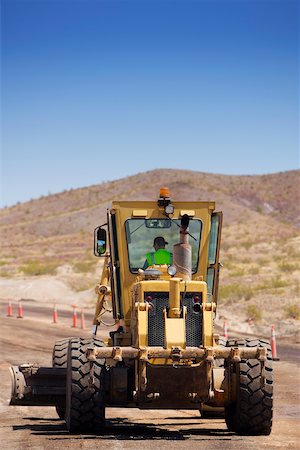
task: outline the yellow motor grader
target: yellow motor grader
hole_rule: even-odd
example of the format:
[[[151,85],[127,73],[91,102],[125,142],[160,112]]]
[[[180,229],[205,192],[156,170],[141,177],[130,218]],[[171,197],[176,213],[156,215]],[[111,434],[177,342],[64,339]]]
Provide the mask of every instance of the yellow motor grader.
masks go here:
[[[268,342],[258,339],[222,340],[213,330],[217,304],[222,213],[216,212],[214,202],[194,202],[172,201],[167,188],[162,188],[157,201],[115,201],[107,212],[107,222],[94,231],[94,251],[96,256],[105,257],[102,278],[96,289],[98,296],[91,339],[72,338],[59,341],[54,344],[52,368],[26,364],[12,368],[12,405],[55,405],[59,417],[66,420],[68,430],[72,432],[101,432],[105,425],[105,407],[136,407],[142,409],[197,409],[205,418],[223,410],[228,429],[239,434],[270,435],[272,423],[272,358]],[[97,329],[102,320],[104,302],[111,298],[115,326],[107,343],[97,338]],[[158,249],[152,244],[159,241],[163,245]]]

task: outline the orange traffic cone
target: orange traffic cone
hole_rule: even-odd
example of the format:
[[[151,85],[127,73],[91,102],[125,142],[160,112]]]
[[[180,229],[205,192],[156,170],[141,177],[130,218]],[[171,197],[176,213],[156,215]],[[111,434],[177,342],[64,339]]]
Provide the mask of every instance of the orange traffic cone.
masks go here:
[[[271,347],[272,357],[274,361],[279,361],[280,359],[281,358],[277,357],[276,337],[275,329],[275,325],[273,324],[271,327],[271,342],[270,340]]]
[[[54,304],[53,311],[53,323],[57,323],[58,316],[57,313],[57,309],[56,304]]]
[[[7,313],[7,317],[11,317],[13,316],[12,305],[11,301],[9,301],[8,304]]]
[[[23,318],[23,309],[21,301],[19,301],[18,306],[18,314],[17,318]]]
[[[227,341],[228,338],[228,325],[226,320],[224,320],[223,329],[223,335]]]
[[[84,331],[85,327],[85,321],[84,312],[82,308],[81,310],[81,329],[83,329]]]
[[[76,306],[73,305],[73,322],[72,326],[73,328],[77,328],[77,315]]]

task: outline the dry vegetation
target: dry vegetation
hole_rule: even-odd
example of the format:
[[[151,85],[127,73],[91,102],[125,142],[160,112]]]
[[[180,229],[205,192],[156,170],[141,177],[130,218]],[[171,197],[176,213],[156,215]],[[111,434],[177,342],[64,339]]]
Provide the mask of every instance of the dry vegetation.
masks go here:
[[[183,200],[216,200],[217,209],[224,212],[221,259],[224,266],[221,272],[219,317],[226,317],[234,323],[237,301],[244,321],[251,316],[257,328],[275,321],[285,333],[287,327],[293,332],[299,319],[299,282],[300,276],[299,257],[300,239],[299,235],[300,217],[300,170],[260,176],[227,176],[188,171],[162,169],[139,174],[123,179],[52,195],[1,210],[1,243],[0,276],[4,278],[17,278],[22,276],[59,275],[62,267],[68,267],[66,279],[70,281],[74,290],[78,291],[91,288],[96,277],[97,262],[93,256],[93,229],[98,225],[105,222],[106,209],[114,199],[156,199],[160,186],[168,185],[173,198]]]

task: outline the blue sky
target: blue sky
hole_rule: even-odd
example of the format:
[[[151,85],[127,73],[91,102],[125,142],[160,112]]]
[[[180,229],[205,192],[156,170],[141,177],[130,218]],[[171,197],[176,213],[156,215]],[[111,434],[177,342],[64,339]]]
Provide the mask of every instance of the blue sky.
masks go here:
[[[295,0],[192,0],[151,0],[93,0],[2,0],[2,101],[2,150],[1,154],[2,206],[71,188],[86,186],[157,168],[179,168],[226,174],[260,174],[296,169],[299,165],[299,35],[299,7]]]

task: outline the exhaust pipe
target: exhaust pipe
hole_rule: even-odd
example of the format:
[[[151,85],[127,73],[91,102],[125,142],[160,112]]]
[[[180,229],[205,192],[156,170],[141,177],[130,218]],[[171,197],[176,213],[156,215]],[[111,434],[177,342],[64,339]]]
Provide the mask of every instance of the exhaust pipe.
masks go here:
[[[189,216],[186,214],[184,214],[181,219],[180,236],[180,243],[173,245],[173,264],[176,266],[177,272],[176,276],[185,280],[190,280],[192,272],[192,251],[191,246],[189,243],[189,232],[188,228],[189,222]]]

